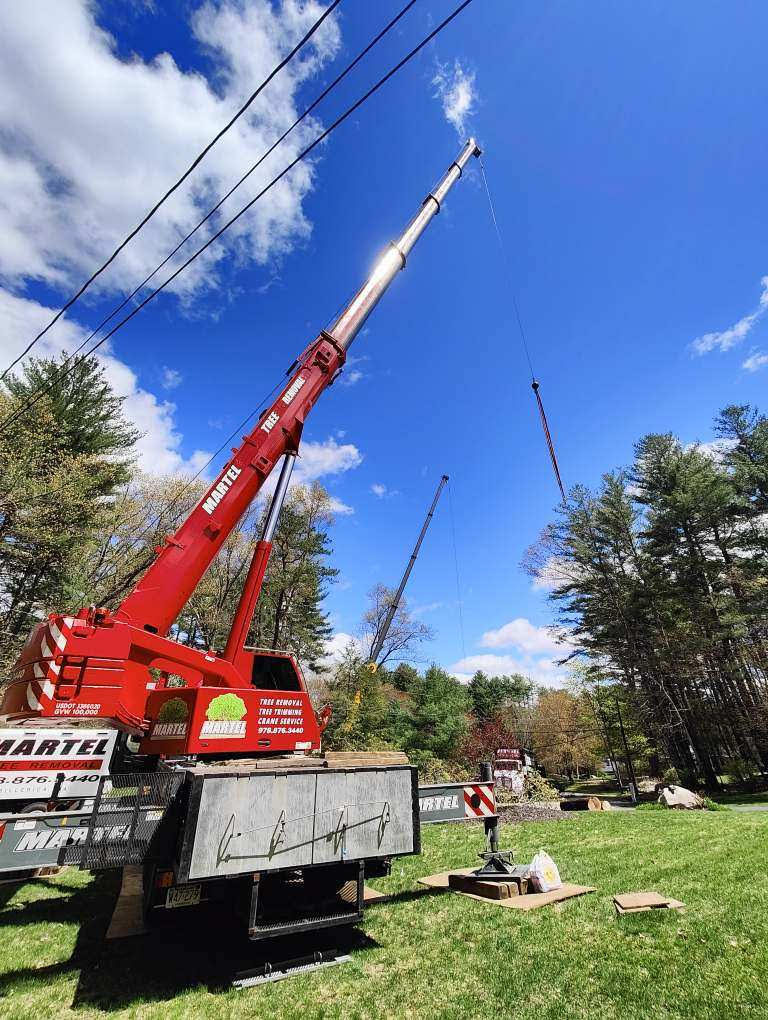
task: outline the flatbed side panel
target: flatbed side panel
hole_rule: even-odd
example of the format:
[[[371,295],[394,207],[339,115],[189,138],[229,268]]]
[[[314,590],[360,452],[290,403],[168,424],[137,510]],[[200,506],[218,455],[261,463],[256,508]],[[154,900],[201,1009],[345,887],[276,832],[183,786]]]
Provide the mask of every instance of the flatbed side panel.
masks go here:
[[[315,773],[286,772],[281,774],[259,773],[236,776],[196,776],[194,782],[201,785],[199,808],[194,825],[188,824],[184,833],[183,841],[192,840],[188,874],[183,881],[288,868],[298,868],[311,864],[315,809]]]
[[[411,786],[411,775],[408,769],[330,770],[317,776],[317,819],[313,858],[314,864],[413,853],[414,844]]]
[[[415,853],[419,848],[418,815],[414,811],[414,772],[409,766],[267,772],[263,770],[191,775],[189,809],[182,833],[176,879],[181,883],[244,874],[303,868],[314,865]]]

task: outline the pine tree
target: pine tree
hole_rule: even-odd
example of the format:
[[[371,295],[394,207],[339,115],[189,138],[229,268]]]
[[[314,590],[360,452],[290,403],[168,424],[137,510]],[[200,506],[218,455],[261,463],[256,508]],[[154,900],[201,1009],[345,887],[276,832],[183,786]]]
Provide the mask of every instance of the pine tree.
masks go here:
[[[35,620],[50,610],[80,607],[80,564],[88,549],[109,526],[113,498],[130,475],[130,459],[138,433],[123,419],[122,400],[115,396],[95,358],[79,360],[71,372],[63,371],[63,358],[28,361],[19,376],[11,376],[0,396],[0,417],[7,421],[0,435],[0,656],[6,668],[13,662]]]

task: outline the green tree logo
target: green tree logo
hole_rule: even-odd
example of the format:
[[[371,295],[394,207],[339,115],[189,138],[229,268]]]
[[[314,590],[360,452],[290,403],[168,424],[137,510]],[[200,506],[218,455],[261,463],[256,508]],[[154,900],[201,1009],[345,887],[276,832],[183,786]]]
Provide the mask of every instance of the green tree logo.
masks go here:
[[[206,711],[206,719],[213,721],[239,721],[245,717],[247,709],[244,700],[232,693],[217,696],[211,700]]]
[[[186,720],[188,715],[188,708],[186,703],[182,698],[174,697],[163,703],[158,713],[157,721],[162,723],[177,722],[182,722]]]

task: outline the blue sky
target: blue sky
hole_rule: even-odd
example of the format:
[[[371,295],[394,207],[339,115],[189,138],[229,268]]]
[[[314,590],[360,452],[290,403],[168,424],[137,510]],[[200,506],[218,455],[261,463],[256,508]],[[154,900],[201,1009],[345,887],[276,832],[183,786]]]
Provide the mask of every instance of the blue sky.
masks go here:
[[[474,91],[467,126],[481,142],[524,322],[566,483],[596,484],[602,472],[630,460],[634,441],[649,430],[675,430],[686,442],[712,439],[711,419],[725,403],[763,403],[768,370],[768,255],[766,244],[765,54],[768,8],[760,2],[544,3],[476,0],[437,42],[330,138],[317,159],[177,293],[161,298],[115,337],[106,362],[134,417],[148,432],[143,465],[151,471],[198,466],[269,389],[307,341],[330,320],[456,153],[460,142],[433,84],[440,66],[450,81],[459,67]],[[519,569],[520,556],[552,517],[557,494],[533,402],[503,270],[479,176],[472,171],[459,184],[353,348],[355,362],[312,412],[306,431],[305,477],[319,476],[343,508],[333,529],[334,561],[342,576],[327,602],[338,634],[353,634],[372,584],[397,582],[441,472],[451,474],[463,604],[464,648],[460,632],[448,500],[443,500],[409,587],[409,600],[436,632],[424,654],[457,671],[525,669],[542,682],[559,682],[546,595]],[[167,2],[51,5],[59,31],[52,33],[41,1],[0,10],[0,49],[8,59],[0,89],[0,175],[7,182],[0,217],[0,342],[6,363],[37,324],[119,239],[239,104],[313,12],[295,4]],[[162,215],[144,240],[50,338],[68,346],[167,249],[177,230],[247,166],[293,110],[300,109],[401,5],[343,0],[334,23],[293,76],[277,82],[247,127],[224,140],[199,179]],[[454,6],[441,0],[421,0],[400,26],[315,114],[324,126]]]

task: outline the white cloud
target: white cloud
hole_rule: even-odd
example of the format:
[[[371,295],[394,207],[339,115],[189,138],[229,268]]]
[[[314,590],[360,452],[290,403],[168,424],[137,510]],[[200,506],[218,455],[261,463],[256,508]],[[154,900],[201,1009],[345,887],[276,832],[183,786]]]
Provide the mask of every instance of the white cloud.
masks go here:
[[[742,368],[750,372],[755,372],[767,366],[768,366],[768,354],[758,351],[754,351],[749,356],[742,364]]]
[[[532,583],[533,590],[552,590],[573,580],[577,570],[576,566],[562,557],[550,556],[535,573]],[[628,487],[625,491],[631,494]]]
[[[191,16],[190,38],[182,46],[187,64],[194,43],[206,51],[210,73],[182,69],[166,51],[147,59],[119,57],[115,40],[96,23],[98,8],[92,0],[38,0],[31,4],[0,4],[0,288],[0,359],[3,365],[13,360],[56,311],[23,296],[25,286],[40,281],[68,296],[103,260],[232,115],[243,100],[317,19],[324,6],[318,1],[225,0],[199,5]],[[180,188],[93,287],[103,294],[133,289],[273,140],[295,119],[298,90],[338,52],[342,39],[332,15]],[[301,204],[314,184],[312,161],[300,164],[171,286],[184,303],[221,285],[224,258],[267,265],[272,279],[280,259],[311,232]],[[118,395],[125,396],[124,412],[144,434],[138,445],[139,467],[157,473],[198,471],[209,455],[200,449],[185,459],[173,404],[140,387],[135,372],[106,345],[98,357]],[[318,122],[308,118],[216,214],[227,218],[267,183],[318,132]],[[61,319],[34,351],[42,356],[72,350],[84,337],[86,329],[73,319]],[[319,444],[304,444],[303,470],[309,478],[340,471],[338,455]],[[165,369],[161,385],[172,390],[182,379],[175,369]],[[353,447],[344,447],[340,459],[359,456]],[[337,513],[351,510],[337,500]]]
[[[514,647],[525,653],[532,654],[548,653],[554,655],[558,654],[562,656],[568,649],[567,644],[558,643],[549,628],[533,625],[527,618],[517,618],[497,629],[486,631],[482,636],[480,643],[481,647],[490,648],[505,648]]]
[[[352,635],[341,631],[333,634],[331,638],[327,639],[324,644],[324,654],[322,658],[322,665],[326,668],[330,668],[338,662],[339,662],[345,652],[350,648],[361,655],[361,646],[359,640]]]
[[[434,94],[441,102],[444,115],[462,139],[467,135],[466,122],[475,111],[477,96],[474,72],[467,71],[458,60],[455,60],[452,70],[448,65],[438,64],[438,69],[432,81],[436,90]]]
[[[451,673],[463,682],[467,682],[476,671],[480,670],[489,675],[506,675],[517,673],[526,676],[536,684],[549,687],[562,687],[568,676],[551,658],[534,659],[527,657],[520,657],[486,653],[467,656],[459,660],[451,668]]]
[[[768,310],[768,275],[761,278],[761,285],[762,289],[757,310],[743,317],[733,325],[722,331],[707,333],[695,339],[691,345],[696,354],[702,355],[717,349],[723,352],[728,350],[742,342],[752,329],[755,324]],[[747,368],[746,361],[743,367]],[[751,371],[756,369],[747,369]]]
[[[136,446],[138,465],[144,471],[156,474],[196,473],[209,458],[208,452],[196,449],[188,459],[181,454],[182,437],[175,424],[175,404],[157,399],[155,395],[139,386],[136,374],[105,345],[96,355],[108,379],[118,396],[124,397],[123,411],[126,417],[135,424],[142,434]],[[16,357],[29,337],[36,334],[45,322],[50,320],[54,310],[26,298],[16,296],[0,288],[0,355],[6,364]],[[79,345],[85,334],[84,328],[69,318],[58,322],[54,340],[48,333],[34,349],[38,356],[56,356],[63,350],[71,352]]]
[[[444,603],[440,601],[430,603],[414,607],[411,611],[412,616],[419,616],[434,612],[444,607]]]
[[[332,436],[322,442],[303,440],[300,445],[298,458],[291,478],[291,488],[297,485],[308,485],[315,481],[343,474],[358,467],[362,462],[363,456],[355,445],[350,443],[340,444]],[[354,513],[354,509],[332,494],[330,498],[332,511],[338,515],[349,515]],[[277,483],[279,471],[273,471],[262,488],[261,495],[266,497],[271,495]]]
[[[400,495],[399,490],[393,489],[389,489],[384,483],[373,483],[370,488],[372,493],[379,499],[392,498]]]
[[[334,514],[345,516],[350,515],[354,513],[354,508],[336,497],[331,495],[330,497],[330,508]]]
[[[695,449],[716,462],[721,462],[726,454],[737,445],[737,440],[731,439],[723,438],[709,441],[704,443],[699,442],[688,444],[685,448],[686,451]]]
[[[562,686],[567,677],[567,672],[557,663],[575,647],[570,641],[558,642],[550,628],[537,626],[521,616],[497,629],[487,631],[481,636],[480,647],[512,650],[502,654],[491,652],[472,654],[463,658],[453,665],[451,671],[464,683],[476,671],[481,670],[490,675],[519,673],[528,677],[536,684],[552,687]]]
[[[177,388],[183,382],[183,376],[178,370],[164,366],[162,372],[162,380],[161,384],[164,389],[169,390]]]
[[[367,378],[367,374],[360,369],[353,367],[369,360],[369,355],[357,355],[351,354],[347,356],[345,363],[345,370],[341,375],[339,381],[341,385],[348,387],[354,386],[363,379]]]
[[[34,4],[0,3],[0,243],[0,280],[15,290],[36,279],[68,292],[87,277],[229,119],[238,106],[322,12],[318,0],[297,0],[205,3],[194,11],[184,57],[195,43],[207,51],[211,69],[207,77],[195,70],[182,70],[170,53],[162,52],[149,59],[119,57],[115,40],[96,23],[97,6],[89,0],[35,0]],[[297,92],[340,48],[340,34],[333,15],[209,154],[197,170],[97,282],[101,291],[133,288],[295,117]],[[183,300],[220,285],[222,260],[229,256],[275,268],[275,262],[311,232],[301,204],[313,185],[313,165],[305,161],[258,203],[245,217],[172,285]],[[222,214],[232,213],[253,195],[316,134],[319,122],[307,119],[256,172],[244,188],[224,205]]]
[[[303,441],[300,446],[298,462],[293,476],[295,483],[306,484],[324,477],[342,474],[359,466],[362,462],[363,456],[355,445],[350,443],[339,444],[333,436],[321,442]]]

